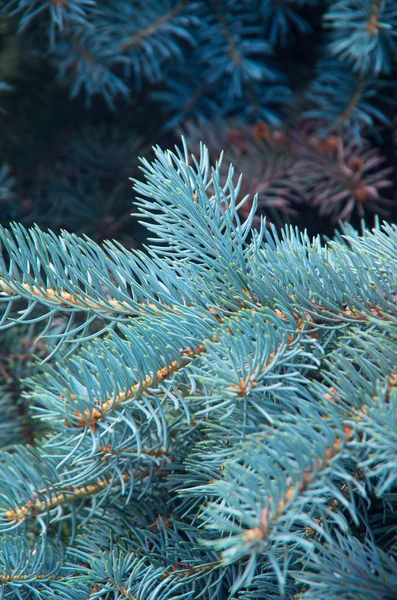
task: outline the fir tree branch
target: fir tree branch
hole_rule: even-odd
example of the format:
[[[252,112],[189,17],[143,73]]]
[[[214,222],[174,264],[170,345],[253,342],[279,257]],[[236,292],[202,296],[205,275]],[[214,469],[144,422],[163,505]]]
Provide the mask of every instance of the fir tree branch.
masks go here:
[[[234,40],[233,35],[231,31],[227,21],[222,12],[220,4],[220,0],[212,0],[211,4],[214,6],[214,11],[219,22],[227,43],[229,49],[229,53],[233,61],[238,69],[242,66],[243,58]]]
[[[374,0],[372,4],[372,9],[368,21],[367,26],[367,30],[370,35],[374,36],[378,35],[379,30],[382,26],[378,20],[380,8],[381,0]]]
[[[205,340],[195,347],[183,349],[179,358],[174,360],[168,365],[161,366],[154,374],[150,374],[142,381],[133,385],[127,390],[120,393],[115,397],[106,400],[82,411],[76,411],[73,426],[79,428],[89,427],[95,433],[99,421],[105,418],[108,414],[124,405],[133,399],[137,398],[184,369],[207,351],[207,344]],[[289,333],[285,348],[290,348],[303,333],[315,340],[318,338],[318,326],[325,322],[321,317],[313,318],[308,312],[301,315],[295,314],[296,323],[294,332]],[[238,383],[228,387],[231,391],[235,390],[238,396],[244,397],[248,391],[255,388],[258,384],[257,378],[269,367],[281,347],[281,342],[270,355],[267,364],[261,365],[261,371],[241,379]],[[251,315],[259,314],[263,308],[259,303],[255,308],[248,309],[242,302],[242,309],[233,311],[229,317],[217,315],[217,321],[230,333],[234,335],[230,327],[233,321],[238,322],[239,318],[245,314]],[[346,308],[338,314],[342,319],[347,318],[351,321],[370,322],[367,313]],[[381,307],[375,308],[369,308],[370,315],[388,321],[388,316],[383,313]],[[288,322],[288,316],[276,309],[275,313],[277,317]],[[216,345],[219,343],[219,332],[214,331],[211,342]],[[73,393],[65,391],[61,397],[66,398],[65,394],[75,401],[76,397]],[[270,318],[266,314],[261,317],[264,323]],[[66,418],[65,425],[71,427],[70,423]],[[211,313],[216,309],[210,309]]]
[[[337,125],[342,125],[350,119],[360,103],[365,86],[365,77],[363,73],[358,73],[357,79],[354,93],[352,95],[347,106],[340,115],[337,120]]]
[[[195,347],[181,349],[179,358],[174,360],[158,369],[155,374],[150,374],[143,380],[133,385],[129,389],[118,394],[115,398],[111,398],[86,409],[75,413],[76,420],[72,422],[74,427],[81,428],[89,427],[95,433],[99,421],[105,418],[108,414],[124,405],[130,401],[144,394],[161,383],[165,382],[176,373],[183,371],[186,367],[208,351],[208,338]],[[232,335],[236,335],[231,328],[233,322],[238,324],[241,316],[245,315],[250,317],[254,314],[260,314],[261,306],[255,308],[247,309],[243,302],[242,309],[233,311],[229,317],[217,315],[217,321]],[[261,371],[257,371],[254,378],[242,379],[236,387],[232,386],[228,389],[236,390],[238,396],[245,396],[249,388],[255,388],[258,384],[255,377],[259,378],[261,374],[269,367],[281,346],[281,342],[270,355],[267,364],[261,365]],[[301,317],[297,317],[295,331],[289,334],[286,344],[287,348],[295,343],[299,336],[306,332],[305,328],[308,323],[308,336],[317,339],[318,334],[313,326],[313,321],[308,314],[305,322]],[[210,342],[215,346],[223,341],[219,335],[221,330],[215,329]],[[76,401],[76,395],[66,390],[62,395],[62,399],[68,397]],[[288,317],[280,311],[276,311],[277,316],[288,321]],[[268,319],[268,315],[263,315],[263,323]],[[65,424],[70,427],[70,423],[66,419]]]
[[[19,524],[28,519],[35,519],[39,516],[47,513],[56,508],[71,504],[79,500],[86,499],[94,496],[111,487],[116,489],[123,484],[113,478],[110,478],[105,480],[68,490],[54,490],[56,495],[52,496],[47,488],[39,491],[40,494],[47,494],[46,498],[42,500],[35,499],[33,495],[31,500],[24,505],[4,512],[7,522]],[[130,474],[123,473],[121,477],[124,483],[128,482],[131,478]],[[149,472],[144,471],[137,471],[135,475],[143,476]]]
[[[289,485],[286,490],[285,496],[279,502],[274,512],[269,516],[269,510],[266,506],[262,511],[260,526],[250,529],[245,532],[243,537],[244,541],[250,545],[266,540],[272,527],[282,515],[286,507],[298,496],[304,493],[307,488],[314,478],[328,467],[331,460],[336,457],[352,438],[353,431],[353,427],[345,425],[343,429],[344,433],[344,439],[337,437],[333,445],[326,449],[325,456],[319,458],[315,469],[307,470],[304,475],[303,480],[295,485]],[[306,530],[308,536],[311,532],[310,528]],[[292,478],[287,477],[287,482]]]
[[[0,585],[3,584],[17,583],[32,582],[32,575],[9,575],[4,573],[0,573]],[[46,572],[42,574],[38,573],[34,575],[34,581],[60,581],[64,580],[64,577],[59,575],[55,576],[48,575]]]
[[[123,404],[140,394],[143,394],[177,372],[185,368],[190,362],[198,357],[207,350],[203,344],[193,349],[186,349],[183,353],[184,358],[181,360],[174,360],[169,367],[164,366],[158,370],[156,374],[150,375],[142,382],[134,385],[127,392],[122,392],[112,399],[110,399],[94,408],[92,410],[86,409],[83,415],[80,411],[76,413],[78,428],[90,427],[94,431],[96,430],[97,422],[102,419],[110,412],[118,408]]]
[[[64,290],[55,290],[51,288],[46,288],[43,290],[33,287],[26,283],[22,283],[17,282],[17,287],[15,288],[3,279],[0,279],[0,294],[5,295],[20,296],[21,292],[20,287],[26,291],[28,297],[32,297],[38,300],[44,300],[53,304],[57,304],[62,308],[67,308],[71,307],[83,310],[92,310],[101,312],[110,313],[108,308],[104,310],[103,305],[97,303],[87,298],[85,299]],[[107,301],[117,314],[120,312],[125,314],[125,307],[116,300],[109,298]],[[130,314],[134,316],[139,313],[131,312]]]
[[[157,19],[123,41],[120,47],[122,51],[128,51],[134,46],[138,46],[143,40],[149,37],[164,25],[170,21],[182,11],[193,0],[182,0],[168,11],[158,17]]]
[[[396,48],[395,44],[397,15],[395,4],[392,0],[365,0],[359,2],[348,0],[333,0],[324,16],[325,23],[332,31],[332,40],[328,47],[330,52],[338,57],[341,62],[350,63],[356,72],[377,75],[390,72],[393,65]]]

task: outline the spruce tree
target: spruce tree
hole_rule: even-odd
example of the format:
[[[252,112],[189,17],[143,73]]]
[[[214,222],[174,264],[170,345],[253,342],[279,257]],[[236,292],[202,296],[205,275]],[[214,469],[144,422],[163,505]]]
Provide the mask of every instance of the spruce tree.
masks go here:
[[[115,241],[98,242],[64,231],[59,234],[16,224],[1,229],[1,328],[31,327],[47,343],[39,364],[24,384],[24,401],[38,426],[26,445],[20,435],[8,436],[0,457],[0,583],[3,598],[56,600],[110,599],[157,600],[184,598],[252,600],[261,598],[393,600],[397,595],[396,488],[397,228],[385,223],[360,234],[349,226],[327,243],[287,226],[280,235],[262,221],[260,228],[251,228],[257,206],[254,198],[246,221],[238,213],[245,202],[231,165],[224,179],[220,160],[212,167],[204,145],[197,161],[184,147],[173,152],[156,149],[153,162],[141,161],[145,181],[134,181],[139,218],[153,236],[144,250],[129,250]]]

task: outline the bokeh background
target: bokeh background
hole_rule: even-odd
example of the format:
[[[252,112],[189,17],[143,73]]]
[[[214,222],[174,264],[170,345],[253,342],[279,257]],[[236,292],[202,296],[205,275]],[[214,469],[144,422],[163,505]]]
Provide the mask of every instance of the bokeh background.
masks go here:
[[[396,196],[397,2],[389,0],[1,0],[0,7],[0,222],[5,225],[14,220],[56,230],[63,228],[95,239],[114,238],[130,248],[141,244],[145,234],[131,215],[134,195],[129,177],[139,177],[138,156],[150,157],[153,144],[172,148],[184,134],[191,152],[198,153],[200,141],[204,141],[215,161],[224,149],[225,174],[231,161],[237,174],[243,172],[242,194],[259,194],[258,212],[279,228],[288,222],[328,236],[332,235],[340,218],[358,227],[362,218],[371,226],[375,215],[396,221]]]

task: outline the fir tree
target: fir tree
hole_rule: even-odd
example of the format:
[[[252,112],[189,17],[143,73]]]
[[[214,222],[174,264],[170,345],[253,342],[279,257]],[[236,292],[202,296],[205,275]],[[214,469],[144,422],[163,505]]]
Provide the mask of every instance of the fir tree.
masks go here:
[[[75,192],[74,205],[79,213],[92,204],[93,188],[77,176],[66,152],[71,132],[76,148],[87,146],[87,129],[95,144],[97,127],[125,135],[126,119],[122,125],[114,115],[130,118],[127,137],[143,139],[144,144],[159,143],[158,130],[167,132],[164,146],[174,142],[175,127],[194,128],[199,119],[205,119],[205,131],[226,119],[238,120],[240,130],[268,131],[265,147],[259,150],[248,134],[249,158],[257,152],[255,179],[263,174],[277,183],[259,203],[259,212],[279,228],[285,221],[309,227],[311,232],[328,232],[329,220],[343,218],[358,226],[360,218],[378,214],[396,220],[394,124],[397,95],[397,6],[395,0],[132,0],[2,0],[0,11],[0,166],[7,164],[18,185],[13,202],[17,220],[27,223],[39,222],[56,230],[61,219],[65,228],[79,233],[79,220],[70,218],[70,194],[65,192],[65,186]],[[279,168],[279,148],[267,142],[283,136],[294,146],[282,149],[290,163],[302,139],[306,146],[308,129],[317,149],[294,170],[299,180]],[[120,202],[118,177],[107,182],[105,196],[112,218],[123,222],[125,204]],[[339,138],[339,151],[327,156],[317,150],[326,140]],[[65,185],[53,185],[59,179],[50,161],[60,154]],[[371,164],[385,162],[387,177],[374,182]],[[92,217],[88,233],[94,237],[94,221],[101,237],[102,224]],[[56,209],[47,211],[49,194]],[[351,157],[356,168],[348,166]],[[49,176],[41,177],[49,169]]]
[[[131,250],[108,240],[103,245],[64,231],[59,235],[15,224],[1,230],[2,256],[0,270],[3,328],[32,326],[51,344],[38,370],[25,383],[25,400],[39,425],[29,446],[16,436],[0,454],[0,582],[4,598],[165,600],[172,598],[253,600],[260,598],[392,600],[397,592],[395,491],[397,314],[395,297],[397,229],[385,223],[360,234],[347,225],[340,236],[325,244],[289,227],[279,236],[274,228],[252,228],[257,199],[243,222],[238,212],[245,202],[231,166],[224,182],[219,161],[213,168],[203,145],[198,161],[183,148],[174,153],[157,148],[154,162],[142,161],[145,182],[134,182],[140,219],[154,236],[145,250]]]

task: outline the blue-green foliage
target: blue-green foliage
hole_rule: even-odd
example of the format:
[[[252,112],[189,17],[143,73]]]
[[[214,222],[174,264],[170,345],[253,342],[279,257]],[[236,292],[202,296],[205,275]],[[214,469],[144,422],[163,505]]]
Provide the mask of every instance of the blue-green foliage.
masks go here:
[[[322,58],[317,65],[317,75],[309,92],[308,99],[318,106],[319,113],[313,112],[316,116],[320,116],[335,125],[356,129],[356,133],[362,128],[373,127],[374,121],[385,121],[388,110],[387,103],[391,103],[394,110],[396,98],[395,86],[386,78],[396,70],[397,50],[397,6],[393,0],[366,0],[352,1],[336,0],[328,3],[322,19],[326,33]],[[334,94],[337,87],[338,93]]]
[[[376,0],[372,1],[364,0],[338,0],[330,3],[329,9],[324,16],[324,20],[331,32],[331,39],[329,43],[329,50],[331,54],[352,65],[353,69],[362,73],[376,75],[380,73],[390,73],[394,66],[397,56],[397,7],[395,3],[389,0]]]
[[[54,43],[56,31],[62,31],[66,23],[70,22],[74,24],[82,24],[87,26],[87,19],[92,9],[96,4],[95,0],[73,0],[65,2],[53,2],[50,0],[6,0],[4,4],[4,11],[8,11],[11,16],[18,15],[20,31],[26,29],[33,22],[48,18],[49,37],[52,46]]]
[[[317,66],[317,74],[307,92],[307,99],[313,102],[313,107],[306,111],[305,116],[326,120],[331,119],[335,125],[347,128],[357,135],[363,129],[372,127],[377,124],[390,125],[389,121],[383,112],[377,107],[377,102],[387,104],[391,100],[387,98],[393,87],[389,81],[380,78],[366,77],[360,73],[354,73],[349,65],[334,59],[327,58],[319,62]]]
[[[286,45],[291,34],[294,30],[303,33],[307,33],[311,31],[310,23],[299,13],[303,6],[307,5],[313,9],[318,4],[318,0],[299,0],[276,2],[272,0],[260,0],[259,5],[260,15],[265,26],[266,36],[272,44],[279,42],[283,45]]]
[[[68,86],[73,98],[83,89],[89,102],[93,95],[101,94],[111,108],[117,97],[127,98],[144,84],[167,83],[168,91],[161,90],[166,107],[176,116],[178,98],[186,96],[199,99],[202,94],[207,98],[205,114],[209,116],[218,112],[217,106],[223,111],[235,111],[235,100],[244,98],[249,87],[265,81],[272,86],[284,78],[279,69],[270,63],[279,27],[285,35],[281,15],[275,32],[267,43],[264,36],[267,25],[257,19],[259,7],[258,2],[234,2],[225,4],[223,0],[205,1],[168,0],[164,2],[135,0],[131,1],[103,2],[80,1],[54,4],[48,0],[33,2],[10,0],[3,8],[3,13],[17,16],[22,30],[28,27],[40,29],[43,38],[48,34],[49,41],[48,58],[55,66],[59,80]],[[285,102],[286,93],[275,87],[272,101]],[[190,82],[180,75],[184,69],[191,75],[193,88],[189,91]],[[301,29],[305,20],[297,16]],[[266,115],[266,103],[262,107]],[[216,85],[221,88],[214,93]]]
[[[222,179],[220,162],[211,167],[205,146],[196,160],[183,148],[173,153],[156,148],[154,162],[142,161],[145,182],[134,182],[140,218],[154,236],[145,251],[129,250],[110,240],[101,247],[85,237],[63,232],[60,236],[16,225],[0,231],[3,257],[0,268],[2,328],[31,327],[51,343],[40,367],[25,383],[25,401],[38,424],[34,446],[22,444],[16,434],[0,454],[0,584],[4,598],[165,600],[173,598],[225,600],[338,598],[391,600],[397,593],[396,545],[387,533],[396,529],[396,407],[397,313],[396,309],[397,227],[385,224],[359,234],[347,226],[340,237],[325,244],[289,227],[279,237],[275,230],[251,229],[256,202],[244,223],[236,211],[248,200],[240,197],[232,166],[226,179]]]
[[[357,2],[330,0],[81,0],[63,2],[48,0],[7,0],[1,5],[0,55],[0,106],[6,111],[0,137],[0,150],[15,179],[17,192],[8,207],[1,206],[4,223],[14,219],[23,224],[85,233],[98,242],[109,236],[129,247],[139,244],[140,232],[126,232],[129,207],[125,187],[127,176],[138,176],[130,170],[133,141],[142,153],[161,135],[172,136],[172,130],[186,131],[199,125],[201,141],[219,121],[227,131],[227,143],[206,143],[214,156],[221,145],[245,175],[244,192],[259,192],[258,212],[280,228],[284,222],[301,223],[311,231],[331,234],[332,222],[341,219],[357,223],[373,214],[395,220],[394,145],[397,68],[396,6],[394,0],[361,0]],[[119,157],[124,164],[123,178],[116,164]],[[96,166],[92,164],[91,152],[99,159]]]
[[[361,0],[357,2],[340,0],[168,0],[164,2],[136,0],[76,0],[63,3],[46,0],[8,0],[3,7],[3,14],[18,18],[20,30],[36,31],[40,34],[32,39],[35,46],[39,40],[48,40],[47,56],[73,97],[83,90],[88,100],[100,94],[112,108],[118,99],[128,100],[143,86],[162,84],[152,92],[169,116],[168,127],[191,116],[240,115],[251,121],[262,119],[276,126],[291,106],[291,88],[309,89],[306,101],[313,110],[333,126],[340,125],[341,115],[349,112],[347,125],[371,124],[373,118],[385,120],[388,111],[373,91],[389,76],[392,93],[387,94],[395,107],[395,80],[397,51],[397,9],[394,0]],[[317,68],[311,87],[304,72],[295,80],[295,67],[279,60],[280,50],[289,47],[293,59],[297,48],[303,47]],[[323,48],[308,41],[315,30]],[[338,93],[335,98],[335,82],[340,82]]]

